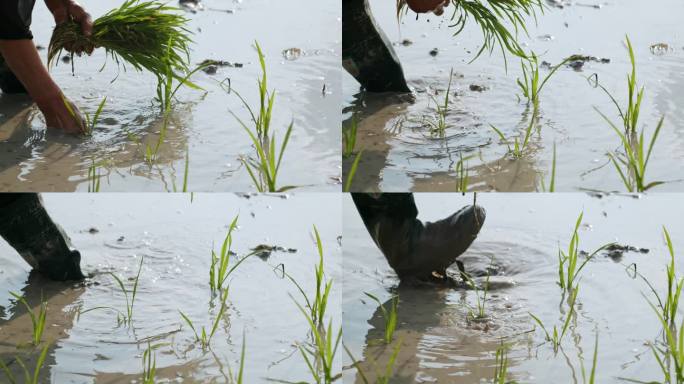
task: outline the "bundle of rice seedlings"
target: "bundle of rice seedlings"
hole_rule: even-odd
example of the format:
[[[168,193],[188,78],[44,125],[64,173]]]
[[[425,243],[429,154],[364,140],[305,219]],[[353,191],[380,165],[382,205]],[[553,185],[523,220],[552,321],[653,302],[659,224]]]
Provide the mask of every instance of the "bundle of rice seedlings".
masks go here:
[[[473,60],[477,59],[485,51],[492,52],[496,46],[500,47],[505,58],[507,52],[520,57],[526,57],[525,53],[517,41],[517,35],[519,31],[527,32],[525,17],[530,15],[536,19],[537,9],[543,12],[543,5],[541,0],[452,0],[453,10],[450,27],[454,29],[454,36],[462,32],[469,20],[479,25],[483,35],[483,44]],[[408,12],[408,5],[406,0],[396,0],[397,16],[399,18]],[[505,26],[509,23],[513,28]]]
[[[90,54],[95,48],[104,48],[117,65],[125,67],[126,62],[139,71],[146,70],[160,77],[172,72],[172,77],[182,81],[182,76],[175,73],[176,70],[188,73],[189,53],[188,45],[192,42],[190,32],[185,26],[188,19],[175,11],[179,9],[153,1],[126,0],[120,7],[109,12],[95,21],[92,35],[88,37],[84,36],[78,23],[71,21],[60,24],[55,28],[48,49],[48,63],[49,67],[64,49],[79,54],[83,52]]]

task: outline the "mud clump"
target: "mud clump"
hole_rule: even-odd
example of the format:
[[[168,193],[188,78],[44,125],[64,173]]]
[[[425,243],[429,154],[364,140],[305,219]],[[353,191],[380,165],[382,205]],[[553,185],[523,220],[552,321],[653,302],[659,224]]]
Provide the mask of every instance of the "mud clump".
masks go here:
[[[273,252],[296,253],[298,249],[292,248],[286,248],[281,246],[273,245],[269,245],[261,244],[251,249],[252,252],[254,252],[254,255],[265,261],[268,260]]]
[[[612,244],[604,248],[604,253],[606,257],[608,257],[615,262],[620,262],[625,254],[630,252],[634,253],[647,254],[651,251],[646,248],[638,248],[630,245]],[[589,256],[588,252],[584,251],[581,251],[581,255],[585,256],[585,257]]]
[[[207,59],[198,64],[201,66],[203,66],[202,71],[209,75],[213,75],[218,72],[218,68],[223,67],[237,68],[241,68],[245,65],[243,63],[225,61],[219,60]]]

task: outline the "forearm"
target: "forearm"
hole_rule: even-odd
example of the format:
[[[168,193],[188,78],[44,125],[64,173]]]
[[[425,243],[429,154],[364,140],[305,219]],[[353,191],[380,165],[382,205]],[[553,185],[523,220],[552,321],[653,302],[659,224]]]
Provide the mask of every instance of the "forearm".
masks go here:
[[[68,16],[68,9],[67,5],[73,1],[67,0],[44,0],[47,7],[53,15],[55,19],[58,24],[61,22],[66,21]]]
[[[41,109],[48,102],[61,94],[59,87],[51,78],[46,68],[43,64],[32,40],[0,40],[0,52],[3,56],[8,66],[25,87],[29,94]]]

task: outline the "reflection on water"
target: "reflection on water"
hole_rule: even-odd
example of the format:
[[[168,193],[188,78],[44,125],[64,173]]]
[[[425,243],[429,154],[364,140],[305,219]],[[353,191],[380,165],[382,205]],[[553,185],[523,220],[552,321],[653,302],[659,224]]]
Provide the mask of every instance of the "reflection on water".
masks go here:
[[[671,13],[673,9],[684,10],[680,2],[669,0],[646,7],[641,1],[629,0],[596,8],[573,5],[561,9],[551,8],[538,18],[538,25],[529,24],[530,36],[520,38],[524,46],[540,55],[540,60],[554,64],[575,53],[611,59],[609,63],[587,62],[580,71],[562,67],[546,85],[541,95],[539,131],[533,134],[531,152],[516,165],[504,164],[506,147],[490,127],[494,125],[508,137],[520,136],[527,124],[525,103],[520,101],[516,78],[522,76],[519,63],[509,57],[507,71],[500,51],[491,56],[485,55],[470,63],[482,40],[481,33],[474,23],[454,38],[447,22],[433,15],[406,17],[397,25],[394,3],[371,0],[371,7],[380,26],[390,37],[401,60],[415,100],[401,104],[385,96],[358,94],[359,86],[351,76],[344,76],[346,112],[359,114],[359,149],[370,148],[372,152],[361,164],[355,178],[355,190],[412,191],[454,191],[457,177],[454,167],[460,155],[473,157],[469,162],[473,190],[520,191],[537,191],[543,178],[549,182],[554,143],[557,147],[557,190],[624,190],[616,171],[608,166],[605,153],[618,147],[619,139],[593,107],[598,108],[612,118],[617,118],[615,107],[604,93],[588,84],[585,78],[596,72],[601,82],[623,104],[626,96],[625,78],[630,69],[628,56],[623,43],[626,32],[635,46],[639,82],[646,88],[640,120],[651,131],[662,114],[667,117],[649,168],[649,178],[673,182],[660,186],[660,190],[679,191],[684,175],[674,166],[684,158],[684,143],[681,139],[681,123],[684,116],[676,101],[681,98],[681,70],[684,60],[681,21]],[[447,140],[437,140],[426,137],[428,130],[419,123],[423,118],[435,118],[435,98],[442,102],[452,67],[455,73],[448,116]],[[654,55],[648,47],[663,41],[673,48],[663,55]],[[518,175],[526,180],[513,182],[510,175]],[[385,100],[384,108],[376,106],[381,102],[375,98]],[[435,48],[439,48],[437,56],[428,53]],[[545,76],[549,71],[543,68],[540,75]],[[384,156],[375,155],[380,148]]]
[[[477,383],[494,378],[496,349],[503,343],[509,346],[509,378],[524,382],[582,382],[581,366],[591,367],[595,335],[599,335],[598,373],[597,382],[614,382],[618,376],[647,381],[659,380],[662,375],[646,343],[658,336],[659,322],[643,296],[652,297],[648,286],[628,272],[627,267],[636,263],[637,269],[661,292],[666,289],[664,275],[669,256],[662,240],[662,224],[670,230],[677,250],[684,246],[684,230],[679,219],[682,213],[676,204],[678,196],[660,195],[636,199],[624,196],[607,196],[600,199],[583,195],[478,195],[478,201],[488,212],[487,222],[470,250],[459,258],[480,288],[479,296],[489,273],[490,283],[486,304],[487,321],[475,321],[468,314],[477,304],[477,292],[471,289],[414,288],[400,285],[368,235],[350,199],[344,199],[344,257],[345,279],[343,298],[344,333],[345,342],[367,376],[375,378],[382,375],[397,343],[402,343],[395,364],[393,382],[434,382]],[[564,300],[557,284],[557,254],[559,246],[566,247],[577,215],[584,210],[584,224],[580,230],[580,250],[590,251],[610,241],[650,249],[649,253],[628,252],[615,261],[603,255],[588,264],[581,274],[576,317],[572,319],[558,355],[545,340],[542,332],[534,323],[528,313],[539,317],[547,327],[561,327],[567,312],[567,296]],[[415,196],[420,219],[433,221],[469,202],[472,196],[420,194]],[[384,333],[384,320],[377,304],[367,299],[364,292],[379,296],[387,309],[392,295],[399,294],[398,321],[394,344],[386,347],[380,340]],[[363,381],[345,356],[345,382],[358,383]]]
[[[308,371],[296,347],[308,339],[308,325],[291,298],[301,295],[290,281],[273,271],[279,264],[310,294],[315,287],[313,272],[318,256],[312,237],[312,229],[315,224],[322,237],[327,277],[334,281],[327,311],[338,327],[340,323],[340,247],[337,240],[341,233],[339,196],[331,194],[239,196],[220,194],[195,194],[193,200],[186,194],[128,194],[44,194],[46,209],[71,237],[73,245],[82,253],[82,269],[91,276],[82,286],[50,283],[28,273],[28,268],[8,245],[0,241],[0,357],[16,373],[22,371],[13,359],[20,355],[31,367],[37,356],[36,351],[17,350],[16,345],[31,339],[30,321],[23,307],[11,300],[8,290],[23,293],[31,305],[37,305],[42,295],[48,302],[48,316],[44,340],[51,341],[46,365],[41,374],[45,382],[94,383],[115,383],[139,380],[142,369],[141,357],[149,342],[156,346],[157,378],[180,382],[227,383],[228,368],[238,367],[244,333],[246,340],[245,379],[250,382],[265,382],[269,378],[293,381],[308,380]],[[178,314],[179,309],[191,318],[200,332],[202,326],[210,328],[219,306],[209,289],[208,276],[212,249],[219,250],[231,220],[239,214],[239,226],[233,237],[233,250],[240,255],[261,244],[282,246],[297,252],[273,252],[267,260],[248,258],[230,278],[229,307],[220,321],[210,350],[204,352],[194,340],[194,335]],[[76,316],[77,311],[100,307],[111,307],[126,311],[126,297],[108,272],[116,273],[130,289],[143,256],[144,260],[134,308],[132,327],[118,325],[114,310],[95,310]]]

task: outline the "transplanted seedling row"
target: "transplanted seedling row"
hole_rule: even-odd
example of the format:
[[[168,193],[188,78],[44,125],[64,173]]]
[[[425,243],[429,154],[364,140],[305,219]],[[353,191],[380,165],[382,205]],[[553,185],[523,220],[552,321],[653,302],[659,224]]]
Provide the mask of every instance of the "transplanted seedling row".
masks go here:
[[[673,244],[667,229],[663,228],[663,234],[670,258],[670,262],[666,267],[667,293],[662,297],[655,288],[644,276],[637,272],[635,263],[629,266],[628,270],[633,269],[634,278],[639,277],[645,282],[655,298],[655,302],[645,298],[653,310],[662,328],[662,332],[657,340],[648,342],[654,358],[663,374],[662,383],[673,384],[684,384],[684,319],[680,322],[677,318],[680,298],[684,284],[684,278],[677,277],[675,270],[675,254]],[[576,223],[567,251],[559,250],[559,279],[558,284],[561,288],[563,299],[568,293],[567,307],[561,327],[554,325],[551,331],[546,326],[540,318],[530,313],[533,320],[543,331],[545,341],[551,343],[555,354],[562,348],[563,337],[571,326],[577,327],[577,299],[580,283],[578,276],[581,270],[601,251],[614,244],[608,244],[598,248],[595,252],[586,255],[584,261],[579,262],[579,240],[578,229],[582,221],[582,213]],[[580,360],[583,383],[594,383],[596,379],[598,346],[598,332],[596,334],[591,371],[586,372],[583,358],[580,353],[577,358]],[[619,378],[627,382],[646,383],[639,380],[628,378]]]

